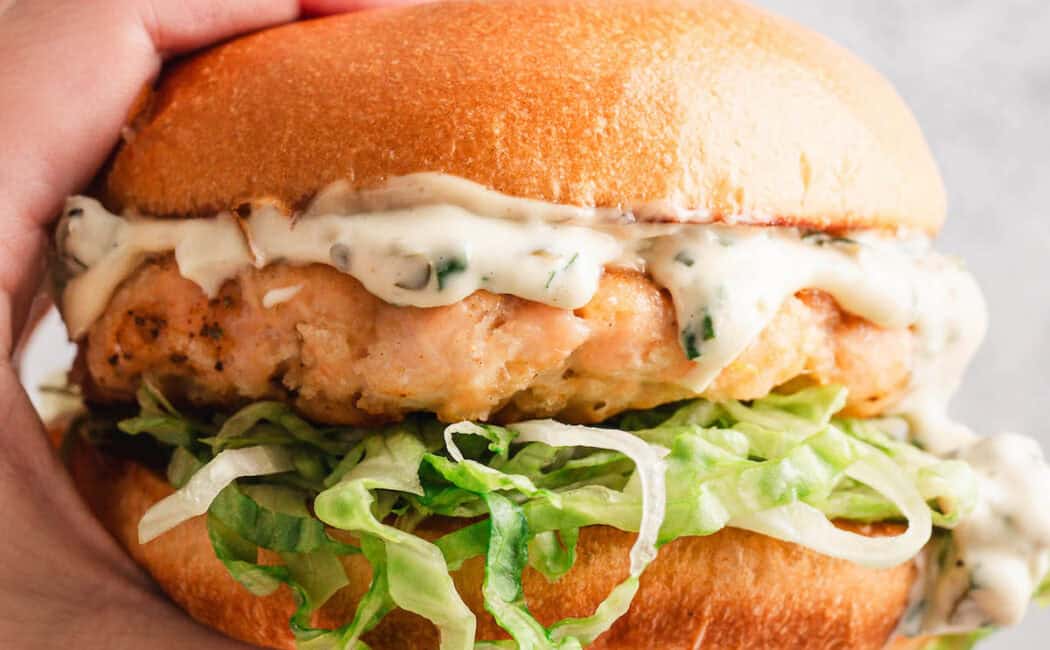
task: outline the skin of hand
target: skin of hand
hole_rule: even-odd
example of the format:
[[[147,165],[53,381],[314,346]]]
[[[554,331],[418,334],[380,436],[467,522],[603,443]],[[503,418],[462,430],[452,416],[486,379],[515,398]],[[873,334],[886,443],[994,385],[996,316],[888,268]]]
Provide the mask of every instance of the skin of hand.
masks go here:
[[[41,649],[75,647],[81,650],[136,648],[222,650],[247,647],[196,624],[167,600],[86,510],[52,448],[42,425],[19,382],[11,358],[43,276],[48,224],[57,214],[65,197],[84,187],[115,144],[130,108],[143,87],[156,77],[164,60],[239,34],[308,16],[408,3],[412,0],[19,0],[0,0],[0,441],[0,507],[5,531],[0,536],[0,648]]]

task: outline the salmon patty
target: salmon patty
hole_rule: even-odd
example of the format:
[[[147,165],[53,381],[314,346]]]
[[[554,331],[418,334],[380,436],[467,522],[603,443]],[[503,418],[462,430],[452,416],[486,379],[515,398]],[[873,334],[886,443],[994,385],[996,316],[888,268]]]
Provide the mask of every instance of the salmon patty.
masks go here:
[[[295,266],[280,264],[245,271],[224,285],[216,298],[208,299],[194,283],[182,277],[170,256],[143,264],[117,291],[104,314],[90,329],[79,361],[89,399],[98,402],[130,401],[145,376],[177,400],[198,406],[233,406],[256,399],[287,400],[306,416],[325,424],[370,424],[397,419],[410,412],[431,411],[444,421],[556,417],[566,422],[598,422],[626,410],[645,408],[697,396],[678,383],[692,367],[681,349],[671,297],[642,273],[607,269],[591,302],[572,312],[510,296],[478,291],[459,303],[427,309],[390,305],[372,295],[354,278],[325,265]],[[702,394],[713,399],[755,399],[786,383],[842,384],[849,389],[848,413],[858,416],[876,415],[902,396],[909,384],[913,342],[909,329],[886,330],[842,311],[828,294],[805,290],[788,299],[762,333]]]

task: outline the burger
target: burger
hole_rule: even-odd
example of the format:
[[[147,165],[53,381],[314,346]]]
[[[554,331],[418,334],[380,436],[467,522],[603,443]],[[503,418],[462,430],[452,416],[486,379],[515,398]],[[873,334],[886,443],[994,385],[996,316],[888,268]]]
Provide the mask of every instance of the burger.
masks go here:
[[[55,233],[58,302],[79,354],[72,376],[88,406],[65,430],[68,465],[87,503],[122,545],[191,616],[237,639],[272,648],[802,648],[957,647],[1021,618],[1031,598],[1046,593],[1050,550],[1050,472],[1035,441],[1012,433],[979,438],[947,417],[946,404],[985,331],[983,298],[969,272],[929,244],[946,216],[945,193],[935,164],[912,115],[886,81],[837,45],[784,20],[731,0],[461,1],[372,11],[291,24],[228,42],[167,68],[130,120],[122,142],[85,196],[69,197]]]

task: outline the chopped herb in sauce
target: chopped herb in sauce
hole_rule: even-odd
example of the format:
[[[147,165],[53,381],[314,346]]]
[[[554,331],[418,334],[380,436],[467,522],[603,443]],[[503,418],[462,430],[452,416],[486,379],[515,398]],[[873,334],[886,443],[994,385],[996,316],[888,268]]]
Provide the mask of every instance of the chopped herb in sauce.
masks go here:
[[[824,246],[830,244],[837,244],[858,245],[857,240],[842,236],[833,236],[820,231],[811,230],[805,232],[801,235],[801,239],[819,246]]]
[[[699,334],[692,324],[684,329],[681,334],[681,344],[688,359],[694,360],[700,357],[702,353],[700,344],[704,341],[713,340],[716,336],[712,318],[709,312],[705,310],[701,321]]]
[[[696,333],[691,328],[687,328],[682,331],[682,345],[686,355],[689,360],[694,360],[700,357],[701,354],[698,346]]]
[[[705,309],[705,311],[702,323],[703,328],[702,332],[704,342],[715,338],[715,332],[711,315]]]
[[[443,290],[446,286],[448,277],[457,273],[460,273],[466,270],[468,266],[466,261],[459,257],[448,257],[440,258],[435,267],[436,276],[439,290]]]
[[[544,285],[544,289],[549,289],[558,272],[568,270],[576,261],[579,257],[579,252],[575,252],[564,266],[559,269],[552,270],[548,275],[547,279]]]
[[[674,257],[674,261],[679,263],[687,267],[691,267],[695,264],[695,260],[687,251],[683,250],[677,253]]]

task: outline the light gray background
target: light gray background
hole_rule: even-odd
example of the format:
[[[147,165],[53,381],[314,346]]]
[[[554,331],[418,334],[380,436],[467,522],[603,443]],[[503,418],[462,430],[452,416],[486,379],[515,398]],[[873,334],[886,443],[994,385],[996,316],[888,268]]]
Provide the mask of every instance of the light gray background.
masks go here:
[[[949,219],[937,247],[964,258],[984,289],[991,317],[989,334],[953,406],[953,414],[980,431],[1016,430],[1039,438],[1045,449],[1050,449],[1050,204],[1050,0],[752,0],[828,36],[853,51],[889,78],[916,114],[943,172],[949,195]],[[1050,648],[1050,610],[1032,609],[1022,627],[998,633],[979,647],[989,650],[1030,650]],[[1050,507],[1050,495],[1038,507]]]

